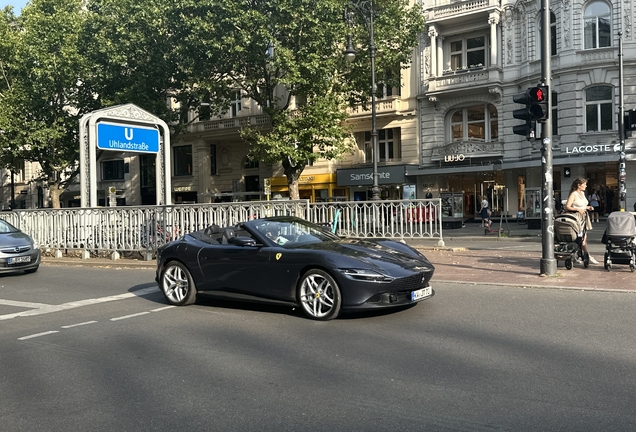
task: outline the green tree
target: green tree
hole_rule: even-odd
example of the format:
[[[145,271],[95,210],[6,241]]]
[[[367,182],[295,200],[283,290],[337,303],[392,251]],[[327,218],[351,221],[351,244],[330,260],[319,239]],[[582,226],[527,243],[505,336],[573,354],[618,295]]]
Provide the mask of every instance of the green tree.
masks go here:
[[[342,55],[347,35],[351,30],[362,51],[366,48],[364,40],[369,41],[368,30],[362,25],[353,26],[350,31],[342,16],[348,2],[341,0],[270,0],[266,2],[258,0],[181,0],[175,11],[180,17],[173,20],[175,33],[181,41],[179,56],[191,83],[205,89],[218,107],[227,106],[231,93],[240,88],[243,97],[254,99],[271,119],[271,130],[268,135],[245,130],[243,136],[250,140],[252,152],[261,160],[272,163],[281,162],[287,177],[291,198],[298,198],[298,178],[308,163],[319,158],[337,158],[350,149],[346,137],[348,133],[343,124],[343,101],[353,104],[367,101],[370,84],[369,61],[360,55],[354,64],[347,65]],[[418,33],[423,30],[424,20],[418,7],[408,7],[408,0],[380,0],[375,3],[378,78],[390,84],[391,73],[384,75],[384,71],[393,71],[409,64]]]
[[[0,152],[5,163],[9,160],[23,160],[40,163],[41,171],[36,179],[48,183],[53,207],[59,207],[59,195],[65,187],[76,179],[78,172],[77,162],[79,150],[78,121],[85,108],[79,99],[81,85],[90,68],[78,51],[78,39],[84,18],[81,0],[34,0],[16,17],[5,10],[0,31],[4,40],[0,53],[0,62],[2,66],[3,82],[0,92],[0,130],[4,131],[0,139]]]

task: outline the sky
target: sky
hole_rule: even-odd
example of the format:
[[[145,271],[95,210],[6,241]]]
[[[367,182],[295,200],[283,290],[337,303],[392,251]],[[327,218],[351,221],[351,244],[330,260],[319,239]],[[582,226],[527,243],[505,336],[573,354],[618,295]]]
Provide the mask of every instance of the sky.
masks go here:
[[[27,2],[27,0],[0,0],[0,9],[2,9],[6,6],[12,5],[14,7],[14,11],[17,15],[24,6]]]

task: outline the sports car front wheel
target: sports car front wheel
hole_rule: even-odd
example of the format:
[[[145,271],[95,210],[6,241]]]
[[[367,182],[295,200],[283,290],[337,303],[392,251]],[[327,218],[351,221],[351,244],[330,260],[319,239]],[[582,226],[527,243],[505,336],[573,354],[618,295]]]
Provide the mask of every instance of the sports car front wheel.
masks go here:
[[[167,264],[162,272],[161,279],[161,289],[169,303],[173,305],[181,306],[193,304],[196,299],[196,289],[191,275],[187,268],[180,262],[174,261]]]
[[[342,300],[340,291],[338,286],[334,279],[325,271],[317,269],[313,269],[308,271],[302,276],[298,290],[299,301],[305,314],[312,319],[326,321],[337,317],[340,312]]]

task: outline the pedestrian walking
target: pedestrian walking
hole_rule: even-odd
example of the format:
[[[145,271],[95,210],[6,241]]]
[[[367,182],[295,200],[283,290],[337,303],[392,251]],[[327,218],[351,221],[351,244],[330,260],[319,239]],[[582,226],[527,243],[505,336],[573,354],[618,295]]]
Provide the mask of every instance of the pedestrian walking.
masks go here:
[[[592,229],[592,224],[588,212],[593,210],[593,207],[589,205],[589,202],[585,195],[585,191],[587,186],[587,180],[583,178],[578,178],[573,181],[568,199],[565,205],[565,210],[568,212],[578,214],[586,228],[581,230],[581,232],[585,232],[582,239],[581,247],[584,252],[588,253],[590,263],[594,264],[598,264],[597,260],[589,254],[587,243],[587,235],[586,230]]]
[[[598,223],[599,221],[599,213],[600,199],[598,195],[596,190],[592,190],[592,192],[588,197],[589,204],[593,209],[591,212],[591,218],[592,222],[594,222]]]

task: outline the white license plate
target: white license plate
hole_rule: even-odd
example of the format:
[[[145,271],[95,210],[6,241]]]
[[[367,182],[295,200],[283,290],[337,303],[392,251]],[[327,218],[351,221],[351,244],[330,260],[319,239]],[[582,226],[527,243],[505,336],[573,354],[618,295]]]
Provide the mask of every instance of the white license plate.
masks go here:
[[[31,256],[18,256],[20,257],[16,257],[10,258],[8,260],[8,264],[13,264],[22,263],[31,262]]]
[[[411,301],[416,301],[423,298],[430,296],[432,293],[432,287],[427,287],[411,292]]]

